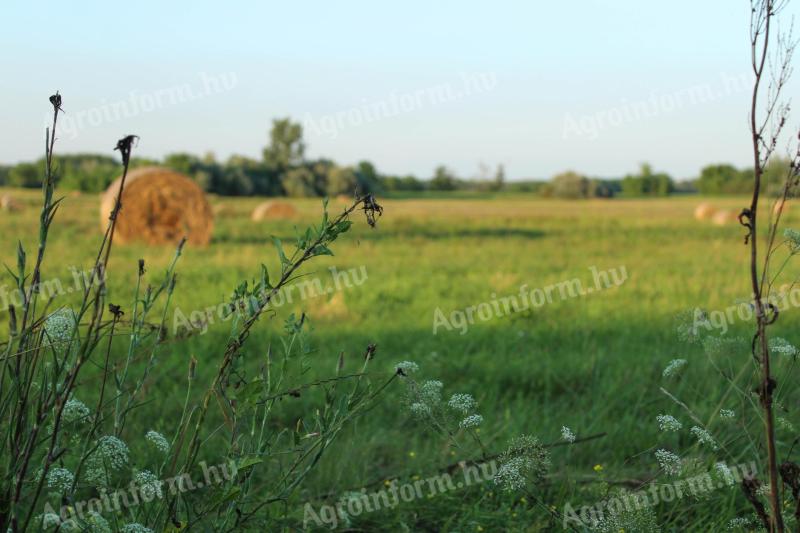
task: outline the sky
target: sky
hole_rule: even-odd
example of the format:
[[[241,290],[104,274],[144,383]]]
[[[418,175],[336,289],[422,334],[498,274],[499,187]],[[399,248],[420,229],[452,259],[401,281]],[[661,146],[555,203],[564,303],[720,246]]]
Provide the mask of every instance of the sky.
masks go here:
[[[751,80],[748,43],[749,3],[745,0],[672,0],[668,3],[627,0],[575,0],[569,3],[532,0],[375,2],[342,0],[337,2],[208,1],[65,2],[4,0],[1,6],[0,50],[0,163],[37,159],[42,154],[50,94],[61,91],[65,113],[58,135],[57,153],[109,153],[119,137],[131,133],[142,137],[135,154],[159,158],[171,152],[212,153],[221,160],[235,153],[259,158],[273,119],[287,116],[304,125],[309,157],[328,157],[344,165],[370,159],[381,172],[429,177],[437,165],[444,164],[464,178],[503,163],[508,179],[544,179],[569,168],[592,176],[613,177],[634,171],[645,161],[677,178],[692,178],[708,163],[750,164],[747,116]],[[786,21],[800,12],[798,0],[783,14]],[[795,78],[785,94],[797,94],[800,82]]]

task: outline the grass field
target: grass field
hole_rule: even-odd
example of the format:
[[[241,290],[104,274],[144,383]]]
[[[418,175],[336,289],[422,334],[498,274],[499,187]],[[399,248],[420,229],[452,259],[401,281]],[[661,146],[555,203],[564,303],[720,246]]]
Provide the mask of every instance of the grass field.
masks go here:
[[[571,427],[579,437],[604,433],[602,437],[571,446],[553,448],[551,479],[540,495],[545,505],[592,503],[605,489],[604,480],[648,479],[657,473],[653,449],[678,445],[679,436],[660,433],[654,416],[673,408],[660,389],[662,368],[677,356],[703,367],[707,362],[700,350],[679,341],[675,316],[694,308],[723,309],[748,296],[747,255],[737,223],[721,227],[692,218],[698,198],[565,202],[503,195],[483,198],[386,200],[378,228],[370,229],[358,216],[353,231],[334,243],[335,256],[320,258],[304,271],[332,287],[330,268],[360,270],[366,277],[345,290],[300,299],[276,308],[274,319],[259,322],[246,350],[251,370],[258,368],[289,313],[307,312],[314,330],[307,379],[331,375],[340,352],[345,352],[346,372],[359,369],[365,346],[376,342],[378,350],[370,373],[392,375],[395,362],[409,360],[420,364],[420,376],[443,381],[445,394],[468,392],[475,396],[485,421],[479,433],[491,452],[501,452],[511,437],[528,432],[547,442],[559,441],[561,426]],[[393,383],[377,407],[351,426],[289,506],[296,519],[303,520],[303,503],[329,493],[338,494],[395,477],[431,476],[445,465],[479,456],[478,448],[453,450],[410,417],[403,406],[403,387]],[[178,265],[178,283],[172,303],[186,315],[223,302],[242,278],[256,278],[261,262],[276,271],[278,262],[269,235],[291,239],[295,227],[318,221],[320,201],[296,201],[299,219],[254,223],[248,216],[260,199],[213,198],[218,213],[213,243],[207,248],[187,248]],[[490,482],[353,518],[352,531],[535,531],[560,527],[539,503],[495,491]],[[170,429],[181,412],[190,357],[198,359],[198,376],[211,376],[227,339],[229,323],[217,322],[186,339],[165,344],[141,407],[128,430]],[[590,286],[593,267],[600,271],[623,267],[628,277],[620,286],[546,304],[538,308],[470,324],[466,332],[433,327],[436,309],[445,314],[519,292],[522,285],[537,289],[575,278]],[[74,285],[69,267],[89,269],[100,238],[97,196],[67,196],[53,228],[43,280],[59,278],[65,288]],[[735,488],[714,495],[713,506],[700,507],[689,502],[659,505],[657,514],[667,530],[716,530],[748,506]],[[149,278],[156,281],[174,254],[170,247],[116,246],[109,269],[109,300],[129,309],[139,258],[145,258]],[[16,242],[20,238],[31,256],[37,239],[38,193],[13,191],[26,205],[20,213],[0,213],[0,258],[8,265],[16,264]],[[709,413],[722,386],[701,371],[684,379],[670,390],[709,398]],[[283,404],[278,423],[290,427],[319,398],[312,393]],[[775,333],[791,340],[797,325],[797,311],[784,313]],[[745,199],[710,199],[717,205],[740,209]],[[747,363],[747,352],[729,354],[737,368]],[[55,305],[70,304],[75,294],[58,296]],[[731,332],[749,332],[750,324],[736,323]],[[797,220],[790,211],[788,226]],[[83,386],[91,390],[91,375]],[[6,329],[7,311],[0,318]]]

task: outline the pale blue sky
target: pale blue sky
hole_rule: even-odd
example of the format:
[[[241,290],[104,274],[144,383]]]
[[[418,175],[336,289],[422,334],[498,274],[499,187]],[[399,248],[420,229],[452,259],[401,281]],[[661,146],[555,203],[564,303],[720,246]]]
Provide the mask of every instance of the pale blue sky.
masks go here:
[[[174,151],[259,156],[272,119],[287,115],[306,124],[310,157],[325,156],[346,164],[369,158],[384,172],[428,175],[441,162],[467,177],[477,174],[479,163],[505,165],[510,178],[545,177],[568,168],[599,176],[621,175],[646,160],[680,178],[691,177],[706,163],[726,161],[747,165],[748,41],[749,2],[742,0],[673,0],[666,2],[579,0],[571,2],[513,1],[297,2],[152,2],[40,2],[5,0],[0,8],[4,28],[0,34],[0,162],[10,163],[40,156],[48,96],[59,88],[67,114],[58,149],[63,152],[109,152],[118,137],[132,132],[141,136],[138,154],[159,157]],[[797,79],[787,93],[797,93]]]

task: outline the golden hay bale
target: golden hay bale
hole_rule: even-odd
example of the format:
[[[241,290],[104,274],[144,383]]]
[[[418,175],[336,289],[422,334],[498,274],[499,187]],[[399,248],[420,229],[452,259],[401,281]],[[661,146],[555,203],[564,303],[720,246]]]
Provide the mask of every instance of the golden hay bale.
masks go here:
[[[731,222],[736,222],[738,219],[738,213],[734,211],[728,210],[720,210],[715,213],[711,219],[714,225],[723,226]]]
[[[288,203],[277,201],[270,201],[261,204],[255,208],[250,218],[254,221],[259,221],[269,219],[283,219],[292,218],[297,215],[297,211],[295,207]]]
[[[694,216],[696,220],[706,220],[712,218],[716,211],[714,207],[708,203],[703,203],[699,204],[694,211]]]
[[[114,238],[116,242],[142,241],[149,244],[174,244],[185,236],[192,245],[207,245],[210,241],[213,229],[213,215],[209,204],[203,191],[194,181],[183,175],[164,168],[156,167],[144,167],[128,172],[122,198],[122,208],[118,216]],[[100,212],[102,228],[107,228],[109,216],[113,209],[121,182],[121,176],[102,195]]]
[[[342,204],[347,205],[354,203],[355,199],[353,196],[341,194],[335,197],[335,201],[338,203]]]
[[[19,202],[9,194],[3,194],[0,198],[0,210],[8,212],[16,212],[22,210],[22,204]]]

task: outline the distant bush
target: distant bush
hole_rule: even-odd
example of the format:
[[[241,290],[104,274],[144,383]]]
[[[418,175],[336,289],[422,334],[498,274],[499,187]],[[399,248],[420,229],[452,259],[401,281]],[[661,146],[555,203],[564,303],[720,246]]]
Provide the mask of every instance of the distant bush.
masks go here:
[[[671,177],[665,173],[654,173],[651,166],[647,163],[643,163],[638,174],[631,174],[624,177],[621,184],[623,195],[629,197],[656,196],[667,196],[674,191],[674,183]]]

